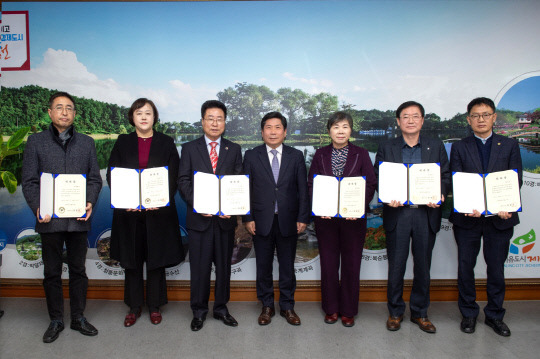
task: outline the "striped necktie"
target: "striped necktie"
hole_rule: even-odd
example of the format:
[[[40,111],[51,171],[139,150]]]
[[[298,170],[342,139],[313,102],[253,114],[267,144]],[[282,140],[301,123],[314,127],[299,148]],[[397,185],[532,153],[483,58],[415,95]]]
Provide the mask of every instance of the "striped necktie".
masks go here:
[[[215,173],[217,165],[218,159],[217,151],[216,150],[217,142],[211,142],[210,145],[211,145],[210,158],[212,166],[213,172]]]

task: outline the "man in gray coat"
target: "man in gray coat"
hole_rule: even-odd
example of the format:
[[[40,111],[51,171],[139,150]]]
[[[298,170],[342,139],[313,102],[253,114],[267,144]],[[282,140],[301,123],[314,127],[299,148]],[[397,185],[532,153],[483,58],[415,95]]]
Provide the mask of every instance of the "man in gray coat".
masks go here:
[[[88,282],[85,265],[88,240],[86,235],[90,229],[90,217],[100,191],[102,183],[93,139],[74,130],[73,123],[76,111],[74,100],[68,93],[59,92],[52,95],[49,101],[48,113],[52,123],[47,130],[30,136],[25,147],[22,171],[22,190],[27,202],[37,219],[35,229],[41,235],[42,245],[42,255],[44,266],[44,279],[43,283],[46,296],[47,306],[51,322],[43,337],[44,343],[50,343],[57,339],[64,326],[63,319],[62,258],[64,243],[67,250],[67,260],[69,271],[69,286],[71,317],[71,328],[85,335],[94,336],[98,334],[97,329],[88,322],[83,314],[85,307]],[[86,174],[86,215],[82,218],[53,218],[49,215],[41,217],[39,212],[40,200],[40,176],[41,172],[56,174]]]

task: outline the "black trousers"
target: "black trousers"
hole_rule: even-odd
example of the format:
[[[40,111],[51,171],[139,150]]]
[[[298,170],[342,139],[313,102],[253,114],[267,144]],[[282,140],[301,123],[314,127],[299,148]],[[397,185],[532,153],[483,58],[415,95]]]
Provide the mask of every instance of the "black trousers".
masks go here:
[[[86,299],[88,283],[88,279],[86,273],[85,263],[88,244],[87,237],[87,232],[59,232],[55,233],[41,233],[42,247],[42,256],[44,264],[44,277],[43,284],[45,292],[48,311],[51,320],[63,320],[64,308],[63,293],[61,276],[62,274],[62,258],[64,243],[67,251],[67,261],[69,273],[69,287],[71,319],[77,319],[82,317],[86,304]]]
[[[231,260],[234,242],[234,229],[226,231],[222,230],[218,223],[217,217],[213,215],[211,226],[205,231],[197,231],[188,229],[189,246],[191,308],[193,312],[194,317],[201,318],[205,318],[208,312],[208,304],[210,293],[210,288],[212,265],[213,262],[215,266],[215,298],[213,310],[214,313],[224,315],[228,314],[227,304],[230,298],[230,288]]]
[[[396,227],[394,230],[386,233],[387,242],[388,270],[387,304],[390,315],[395,316],[400,316],[404,314],[405,306],[403,295],[404,276],[410,247],[413,257],[414,268],[413,272],[414,276],[410,300],[410,308],[412,317],[427,317],[427,312],[430,302],[430,271],[432,255],[436,235],[430,228],[426,207],[414,208],[404,207],[400,211]]]
[[[464,317],[478,317],[479,307],[476,301],[476,294],[474,270],[480,249],[482,237],[483,239],[483,252],[485,261],[487,265],[487,292],[488,302],[484,310],[486,317],[493,319],[503,319],[505,312],[503,305],[505,293],[504,263],[508,255],[510,240],[513,234],[513,228],[501,231],[495,228],[489,218],[482,218],[480,225],[467,229],[454,225],[453,229],[458,248],[458,283],[459,295],[458,304],[460,311]]]
[[[274,307],[273,265],[274,257],[274,252],[277,251],[277,257],[279,265],[279,286],[280,292],[279,305],[281,310],[292,310],[295,304],[294,297],[296,286],[296,279],[294,265],[298,237],[296,234],[292,236],[282,236],[279,227],[277,216],[276,214],[274,217],[272,228],[268,236],[264,236],[254,235],[253,240],[256,256],[256,284],[257,296],[264,306]]]
[[[132,309],[136,309],[144,305],[144,285],[143,272],[144,264],[148,258],[148,249],[147,232],[145,220],[145,215],[140,215],[136,222],[135,251],[135,268],[125,269],[125,277],[124,302]],[[149,270],[147,263],[146,274],[146,303],[150,311],[157,311],[160,306],[168,303],[167,294],[165,268],[162,267]]]

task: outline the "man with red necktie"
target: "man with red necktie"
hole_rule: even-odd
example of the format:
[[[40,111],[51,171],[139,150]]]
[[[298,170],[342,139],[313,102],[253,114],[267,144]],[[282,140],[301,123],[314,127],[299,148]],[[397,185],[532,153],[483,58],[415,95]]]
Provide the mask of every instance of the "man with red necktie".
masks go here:
[[[238,326],[237,322],[228,312],[227,305],[230,295],[230,284],[231,262],[235,229],[237,222],[236,216],[220,216],[195,213],[193,209],[193,177],[195,172],[213,173],[217,175],[237,175],[242,173],[242,159],[240,146],[222,137],[225,127],[227,109],[224,104],[216,100],[208,100],[201,106],[201,119],[204,136],[182,145],[178,183],[181,195],[187,204],[186,225],[188,230],[190,271],[191,307],[193,314],[191,329],[196,332],[202,328],[208,312],[208,303],[210,292],[210,282],[212,263],[214,263],[216,276],[215,285],[215,300],[213,308],[213,316],[228,326]]]

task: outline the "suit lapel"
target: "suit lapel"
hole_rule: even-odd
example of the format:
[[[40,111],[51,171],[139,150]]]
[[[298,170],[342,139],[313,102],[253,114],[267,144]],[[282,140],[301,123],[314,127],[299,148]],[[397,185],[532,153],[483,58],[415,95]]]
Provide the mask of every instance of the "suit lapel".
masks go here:
[[[219,149],[218,160],[216,167],[216,174],[220,173],[220,171],[227,158],[227,156],[229,152],[228,141],[222,138],[221,137],[220,151]]]
[[[282,154],[280,167],[278,179],[278,183],[282,181],[283,181],[284,176],[287,171],[287,168],[291,162],[291,148],[287,147],[288,146],[283,145],[283,150]]]
[[[433,162],[432,159],[433,147],[432,149],[431,145],[428,140],[420,136],[419,141],[420,139],[421,149],[421,159],[423,163],[426,163]]]
[[[402,150],[403,144],[403,140],[402,136],[400,136],[393,141],[392,148],[393,160],[398,163],[403,161]]]
[[[155,131],[154,133],[151,144],[150,149],[147,167],[149,168],[158,166],[157,162],[159,157],[162,152],[161,143],[159,136]]]
[[[200,137],[198,141],[196,146],[202,161],[204,164],[208,173],[213,173],[212,165],[210,159],[209,153],[207,149],[206,142],[204,136]]]
[[[275,182],[271,167],[270,165],[269,158],[268,154],[266,150],[266,145],[261,145],[263,146],[260,146],[258,151],[259,153],[259,159],[263,167],[266,171],[268,176]],[[282,155],[282,159],[283,161],[283,157]],[[281,169],[280,172],[281,174]]]
[[[476,142],[473,135],[465,139],[465,141],[466,147],[469,153],[473,163],[476,168],[476,172],[481,173],[483,173],[483,169],[480,157],[476,143]]]
[[[349,150],[343,172],[343,176],[351,176],[351,170],[355,168],[358,161],[358,153],[357,149],[353,145],[349,145]]]
[[[130,168],[139,169],[139,158],[138,141],[138,137],[136,133],[137,132],[132,132],[128,137],[128,143],[126,147],[128,155],[126,165]]]
[[[324,174],[329,175],[333,175],[332,170],[332,158],[331,160],[332,154],[332,146],[330,145],[327,150],[324,151],[322,155],[322,168],[323,166],[321,173]]]
[[[492,144],[491,146],[490,157],[488,165],[487,172],[492,172],[496,162],[498,160],[498,156],[501,151],[500,150],[501,142],[497,135],[493,132]]]

